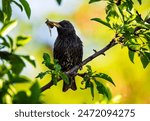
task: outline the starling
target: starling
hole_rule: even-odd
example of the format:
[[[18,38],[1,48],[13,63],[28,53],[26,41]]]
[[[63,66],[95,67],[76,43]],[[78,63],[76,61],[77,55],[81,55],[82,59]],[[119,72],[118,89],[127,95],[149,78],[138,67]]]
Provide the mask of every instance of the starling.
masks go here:
[[[62,21],[57,23],[58,22],[54,22],[47,20],[46,23],[50,28],[53,28],[55,26],[57,29],[58,35],[54,44],[54,48],[53,52],[54,56],[54,59],[57,59],[59,64],[61,65],[61,68],[63,72],[67,72],[68,71],[75,66],[80,64],[82,62],[83,50],[82,42],[78,36],[77,37],[76,32],[74,28],[74,27],[69,21],[65,20]],[[72,90],[76,90],[77,89],[75,81],[75,77],[73,76],[69,76],[69,84],[63,82],[63,90],[64,92],[68,90],[70,87]]]

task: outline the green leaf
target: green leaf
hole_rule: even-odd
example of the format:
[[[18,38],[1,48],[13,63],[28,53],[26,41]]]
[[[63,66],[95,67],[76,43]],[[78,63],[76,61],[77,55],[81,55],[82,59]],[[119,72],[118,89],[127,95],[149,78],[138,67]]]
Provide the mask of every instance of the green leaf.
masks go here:
[[[149,61],[150,61],[150,52],[145,52],[145,54]]]
[[[134,4],[132,0],[126,0],[126,7],[131,11],[133,7],[133,3]]]
[[[103,94],[104,95],[109,99],[110,95],[109,97],[109,93],[107,89],[103,84],[96,80],[94,80],[96,85],[97,85],[97,89],[99,94]]]
[[[140,58],[144,69],[145,68],[147,67],[147,66],[150,62],[150,53],[142,52],[140,54]]]
[[[2,78],[8,71],[7,67],[4,65],[0,65],[0,77],[2,80],[1,76]],[[0,87],[1,87],[1,86],[0,85]]]
[[[35,77],[38,78],[42,79],[45,75],[50,73],[50,71],[44,71],[46,72],[41,72]]]
[[[111,100],[112,98],[112,94],[109,88],[107,87],[106,86],[107,96],[108,100]]]
[[[63,72],[62,73],[61,71],[60,76],[66,84],[69,84],[69,79],[67,75]]]
[[[17,75],[21,73],[21,72],[25,66],[25,64],[21,58],[20,56],[16,55],[10,55],[9,60],[12,66],[11,69],[13,73],[17,74]]]
[[[31,80],[25,76],[14,76],[12,82],[13,83],[24,83],[31,82]]]
[[[0,20],[3,24],[4,20],[4,14],[2,10],[0,10]]]
[[[113,7],[115,11],[123,22],[123,16],[124,16],[122,12],[122,10],[120,10],[118,6],[115,4],[113,4]]]
[[[12,53],[13,49],[13,40],[8,34],[7,36],[8,40],[9,40],[11,51]]]
[[[6,59],[4,60],[9,61],[10,59],[11,54],[9,52],[5,51],[0,51],[0,58],[2,59]]]
[[[6,60],[7,61],[11,64],[11,71],[17,75],[21,73],[21,72],[25,66],[25,64],[23,60],[22,60],[20,56],[6,52],[4,51],[5,52],[0,52],[0,56],[1,58]]]
[[[100,1],[102,0],[90,0],[89,3],[89,4]]]
[[[108,81],[114,85],[115,87],[115,84],[112,79],[111,77],[104,73],[98,73],[100,74],[96,74],[92,77],[96,77],[104,79]]]
[[[52,63],[51,65],[51,60],[49,54],[45,53],[43,53],[43,58],[45,60],[41,63],[46,64],[44,65],[50,69],[54,69],[54,65]]]
[[[59,5],[61,5],[62,0],[56,0]]]
[[[29,19],[31,15],[31,9],[27,1],[25,0],[19,0],[23,6],[25,10],[26,14],[28,17]]]
[[[31,37],[27,36],[18,36],[16,39],[16,44],[18,47],[23,46],[28,43],[31,39]]]
[[[17,23],[17,21],[15,20],[11,21],[7,22],[9,23],[4,24],[0,31],[0,35],[3,36],[7,35],[10,31],[16,27]]]
[[[88,73],[88,75],[89,77],[93,75],[93,73],[90,65],[86,65]]]
[[[142,3],[142,0],[137,0],[141,6]]]
[[[12,9],[10,3],[11,5],[11,0],[2,0],[2,10],[7,16],[6,20],[8,20],[9,21],[11,17],[12,13]]]
[[[149,19],[150,17],[150,11],[149,11],[144,20],[145,21]]]
[[[26,92],[24,91],[19,91],[13,98],[13,104],[30,104],[29,98]]]
[[[90,86],[91,93],[93,100],[94,98],[94,85],[91,81]]]
[[[52,80],[54,85],[57,85],[58,74],[54,73],[52,73]]]
[[[111,28],[110,24],[106,22],[99,18],[92,18],[91,20],[98,22],[110,28]]]
[[[44,64],[45,63],[50,63],[51,60],[49,54],[45,53],[43,53]]]
[[[85,88],[89,88],[91,85],[91,83],[90,78],[88,78],[84,77],[84,81],[87,82],[85,84]]]
[[[5,46],[6,47],[10,48],[10,46],[6,39],[4,37],[0,36],[1,39],[3,40],[1,44]]]
[[[132,63],[134,63],[134,58],[135,52],[134,52],[130,50],[128,50],[128,52],[129,58]]]
[[[23,10],[23,9],[22,5],[17,2],[13,0],[12,1],[13,3],[17,5],[20,9],[22,12]]]
[[[40,87],[37,81],[31,86],[30,90],[31,92],[30,100],[31,102],[30,103],[32,104],[39,103],[40,94],[41,90],[40,92]]]
[[[61,66],[58,64],[54,64],[54,67],[55,73],[59,73],[61,69]]]
[[[35,67],[36,67],[35,58],[33,56],[25,55],[27,56],[22,55],[24,56],[20,56],[22,57]]]

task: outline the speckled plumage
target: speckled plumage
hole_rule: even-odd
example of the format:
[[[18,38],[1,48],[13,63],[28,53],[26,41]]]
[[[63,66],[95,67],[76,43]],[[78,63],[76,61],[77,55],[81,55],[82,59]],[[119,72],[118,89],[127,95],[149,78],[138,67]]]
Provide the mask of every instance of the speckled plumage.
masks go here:
[[[58,36],[54,44],[54,58],[57,59],[62,68],[62,71],[66,72],[67,71],[74,67],[76,65],[80,64],[82,62],[83,50],[82,42],[78,36],[76,34],[75,30],[73,26],[69,21],[64,20],[58,23],[62,26],[58,28],[57,27],[58,35]],[[63,91],[67,91],[70,87],[72,90],[76,90],[77,89],[74,77],[69,77],[69,81],[70,83],[68,86],[64,81],[63,90]]]

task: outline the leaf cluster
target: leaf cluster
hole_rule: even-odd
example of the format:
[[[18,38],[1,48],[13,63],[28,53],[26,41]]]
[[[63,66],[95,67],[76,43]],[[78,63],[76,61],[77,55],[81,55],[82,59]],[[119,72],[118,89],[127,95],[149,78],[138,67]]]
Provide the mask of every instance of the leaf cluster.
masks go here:
[[[50,58],[49,54],[45,53],[43,55],[43,60],[45,60],[41,63],[43,64],[49,69],[44,72],[40,72],[37,76],[36,78],[40,78],[41,79],[48,74],[49,75],[51,75],[52,81],[54,85],[57,85],[57,83],[60,78],[64,80],[67,84],[69,84],[69,80],[67,74],[66,76],[65,72],[61,71],[61,67],[58,62],[58,60],[54,60],[54,63],[51,62],[51,58]]]
[[[106,20],[102,20],[101,18],[96,18],[90,19],[96,21],[102,24],[115,32],[116,38],[115,38],[118,43],[121,44],[122,47],[127,47],[129,52],[129,56],[130,60],[134,63],[134,60],[135,54],[138,55],[144,68],[148,67],[147,66],[150,62],[150,19],[150,13],[148,13],[143,19],[142,16],[138,11],[134,9],[134,1],[132,0],[116,0],[118,1],[112,0],[105,0],[107,3],[105,10],[106,14]],[[103,0],[90,0],[89,4],[90,3],[95,3],[93,2],[103,1]],[[142,4],[142,0],[137,0],[140,5]]]
[[[30,83],[33,81],[32,80],[25,76],[21,75],[22,70],[24,69],[26,65],[26,61],[28,62],[35,67],[36,67],[35,61],[33,56],[29,55],[22,55],[16,54],[17,49],[24,46],[25,45],[31,40],[30,36],[19,35],[16,37],[12,37],[9,35],[11,31],[15,30],[14,29],[17,25],[17,20],[13,20],[11,19],[12,13],[12,9],[11,5],[14,4],[18,6],[22,12],[24,9],[29,19],[31,12],[30,7],[27,1],[25,0],[21,0],[17,1],[13,0],[2,0],[2,10],[0,7],[0,22],[2,26],[1,25],[0,32],[0,103],[39,103],[40,88],[39,87],[37,82],[34,83],[29,90],[30,95],[29,93],[25,91],[17,91],[14,86],[15,84],[24,83]]]
[[[90,65],[86,65],[87,69],[87,72],[82,75],[83,79],[81,83],[81,84],[85,86],[84,88],[80,88],[84,90],[85,89],[89,88],[91,92],[92,98],[94,98],[94,88],[96,85],[96,89],[98,93],[103,95],[104,96],[109,100],[111,99],[111,93],[109,89],[106,85],[106,84],[103,83],[99,80],[105,80],[109,82],[115,86],[115,84],[112,79],[111,77],[104,73],[99,73],[93,72]]]

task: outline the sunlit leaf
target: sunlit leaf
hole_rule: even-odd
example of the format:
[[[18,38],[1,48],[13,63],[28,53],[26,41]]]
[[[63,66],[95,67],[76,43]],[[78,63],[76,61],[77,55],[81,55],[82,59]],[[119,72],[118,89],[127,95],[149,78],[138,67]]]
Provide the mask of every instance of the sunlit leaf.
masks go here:
[[[113,4],[114,9],[118,15],[121,20],[123,21],[123,13],[122,12],[116,4]]]
[[[18,36],[16,39],[16,44],[19,48],[19,46],[23,46],[28,43],[31,39],[31,37],[27,36]]]
[[[2,11],[6,14],[7,18],[5,18],[9,21],[11,17],[12,13],[12,9],[10,3],[11,5],[11,0],[2,0]]]
[[[1,28],[0,33],[0,35],[3,36],[7,35],[10,31],[16,27],[17,23],[17,21],[15,20],[11,21],[7,22],[9,23],[3,24],[5,25]]]
[[[25,0],[19,0],[23,6],[25,10],[26,14],[28,17],[29,19],[31,15],[31,9],[27,1]]]
[[[24,56],[20,56],[22,57],[35,67],[36,67],[35,58],[32,56],[26,55],[22,55]]]
[[[104,73],[98,73],[100,74],[95,74],[94,77],[96,77],[104,79],[108,81],[114,85],[115,87],[115,84],[112,79],[111,77]]]
[[[97,21],[98,22],[110,28],[111,28],[110,24],[106,22],[99,18],[92,18],[91,20]]]
[[[89,3],[89,4],[100,1],[102,0],[90,0]]]

